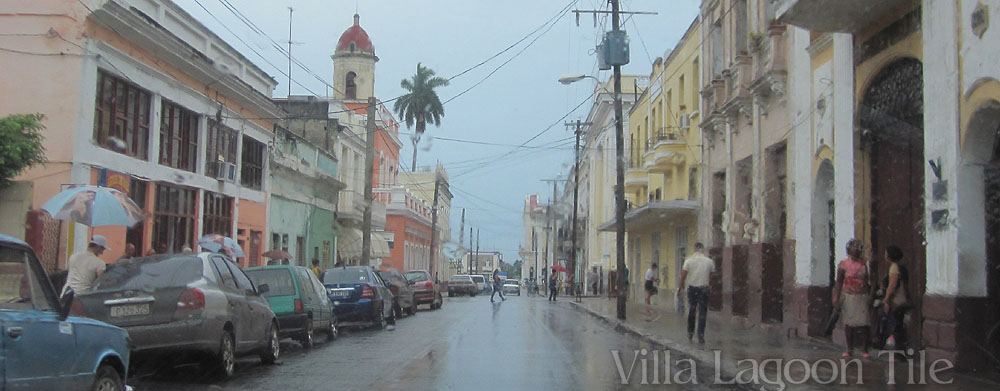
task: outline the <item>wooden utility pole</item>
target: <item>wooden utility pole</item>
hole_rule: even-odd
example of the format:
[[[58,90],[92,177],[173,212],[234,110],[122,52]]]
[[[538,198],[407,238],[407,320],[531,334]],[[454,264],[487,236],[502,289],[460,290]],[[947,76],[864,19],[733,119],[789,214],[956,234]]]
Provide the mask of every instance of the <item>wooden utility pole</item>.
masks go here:
[[[582,126],[592,124],[589,122],[584,123],[578,120],[574,123],[567,121],[566,126],[575,126],[575,132],[574,169],[574,184],[571,238],[571,253],[568,262],[568,268],[573,276],[574,285],[579,285],[579,278],[582,273],[578,273],[577,266],[577,228],[578,202],[580,161],[579,156],[580,141],[582,130]],[[576,286],[572,286],[571,290],[576,290]]]
[[[470,242],[470,246],[468,252],[467,252],[469,256],[469,263],[468,274],[472,275],[473,267],[473,242],[472,227],[470,227],[470,236],[469,238]]]
[[[430,272],[437,281],[436,259],[435,252],[435,245],[437,234],[436,232],[437,228],[438,203],[440,180],[437,170],[435,168],[435,181],[432,211],[432,224],[431,231],[430,254]]]
[[[476,234],[476,241],[475,262],[475,269],[477,274],[479,271],[479,261],[478,257],[479,253],[480,235],[480,232],[478,228],[477,227]]]
[[[368,102],[368,110],[366,130],[365,179],[366,180],[364,196],[365,204],[362,227],[363,229],[363,238],[361,264],[365,266],[370,265],[371,249],[372,217],[374,170],[374,146],[376,97],[369,97]]]
[[[627,289],[625,285],[627,277],[624,272],[626,268],[625,259],[625,220],[624,170],[623,163],[624,156],[623,125],[623,112],[621,94],[621,65],[613,65],[614,81],[614,97],[616,153],[616,185],[615,189],[616,213],[616,251],[618,288],[618,295],[616,309],[616,315],[618,319],[626,319],[626,299]],[[620,31],[620,7],[619,0],[610,0],[612,5],[612,27],[615,32]]]

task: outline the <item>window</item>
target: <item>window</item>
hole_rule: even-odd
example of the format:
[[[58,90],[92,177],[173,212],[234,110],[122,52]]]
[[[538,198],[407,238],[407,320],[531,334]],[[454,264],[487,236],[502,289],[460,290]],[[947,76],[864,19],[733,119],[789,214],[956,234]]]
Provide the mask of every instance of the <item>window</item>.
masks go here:
[[[141,159],[147,159],[148,146],[151,98],[149,93],[138,88],[134,85],[100,70],[98,76],[95,111],[94,136],[95,140],[100,146],[121,153]]]
[[[230,269],[235,279],[236,286],[243,292],[255,292],[255,288],[251,281],[235,263],[231,262],[225,262]]]
[[[195,235],[194,224],[196,217],[196,211],[195,207],[197,194],[196,190],[189,189],[162,184],[157,184],[154,202],[154,217],[152,239],[154,248],[157,253],[180,252],[185,245],[190,246],[194,243]]]
[[[723,69],[723,55],[722,32],[722,28],[721,21],[717,21],[711,28],[711,33],[712,66],[711,71],[714,78],[719,78]]]
[[[205,175],[215,177],[219,170],[217,162],[225,162],[235,164],[237,161],[237,145],[238,133],[235,131],[213,120],[208,120],[208,127],[206,155],[205,161],[206,163]]]
[[[34,260],[31,253],[14,247],[1,247],[0,252],[0,301],[0,310],[27,310],[32,309],[45,311],[55,308],[57,301],[52,291],[45,289],[40,282],[44,280],[44,275],[37,260]]]
[[[225,196],[221,194],[210,192],[205,192],[204,201],[204,225],[203,232],[205,235],[212,234],[220,234],[226,236],[232,236],[232,222],[233,198]]]
[[[148,182],[133,178],[130,182],[129,192],[129,196],[136,204],[140,210],[146,211],[146,201]],[[137,224],[126,229],[126,243],[131,244],[137,249],[137,255],[141,255],[143,247],[144,229],[144,224]]]
[[[160,134],[159,162],[164,165],[188,171],[194,172],[196,165],[197,138],[197,126],[198,116],[193,112],[165,100],[162,103],[162,114]]]
[[[280,249],[281,239],[281,238],[280,234],[276,233],[272,233],[271,248],[275,250]]]
[[[245,187],[257,190],[262,189],[265,145],[247,136],[243,136],[243,142],[241,174],[241,184]]]
[[[737,52],[736,54],[741,54],[747,50],[748,38],[748,15],[747,0],[736,0],[733,5],[733,12],[735,20],[735,28],[733,40],[733,45]]]
[[[682,74],[678,79],[678,92],[679,90],[678,96],[679,100],[678,102],[680,110],[679,111],[683,112],[686,107],[685,102],[686,95],[685,94],[685,76]]]
[[[347,99],[357,99],[357,88],[355,80],[357,75],[353,72],[349,72],[346,76],[346,90],[345,95]],[[353,52],[353,45],[352,50]]]
[[[222,287],[236,290],[237,288],[234,276],[225,263],[228,262],[223,258],[219,256],[212,256],[211,260],[214,267],[221,277]]]

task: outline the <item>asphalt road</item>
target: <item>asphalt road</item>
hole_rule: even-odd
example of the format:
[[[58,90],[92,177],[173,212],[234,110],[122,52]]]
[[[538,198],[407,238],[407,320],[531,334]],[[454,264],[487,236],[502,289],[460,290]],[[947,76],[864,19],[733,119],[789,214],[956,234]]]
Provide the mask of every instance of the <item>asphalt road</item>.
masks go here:
[[[295,342],[287,340],[282,344],[282,357],[277,366],[262,365],[256,357],[240,360],[235,378],[222,382],[202,378],[196,366],[183,366],[134,376],[129,382],[137,391],[172,390],[523,390],[529,389],[548,390],[673,389],[707,389],[714,372],[708,366],[698,366],[697,385],[642,385],[642,358],[647,363],[647,378],[653,381],[653,353],[635,359],[637,350],[653,348],[638,340],[613,330],[606,324],[571,307],[568,298],[551,303],[541,297],[515,296],[502,303],[490,304],[489,297],[481,296],[446,298],[442,309],[433,311],[422,309],[416,315],[400,319],[396,326],[381,330],[344,330],[338,339],[305,351]],[[628,384],[624,385],[612,350],[616,351],[626,374],[635,362]],[[662,379],[666,370],[661,350],[656,371]],[[688,366],[680,364],[671,367],[675,374]],[[676,363],[679,357],[669,360]]]

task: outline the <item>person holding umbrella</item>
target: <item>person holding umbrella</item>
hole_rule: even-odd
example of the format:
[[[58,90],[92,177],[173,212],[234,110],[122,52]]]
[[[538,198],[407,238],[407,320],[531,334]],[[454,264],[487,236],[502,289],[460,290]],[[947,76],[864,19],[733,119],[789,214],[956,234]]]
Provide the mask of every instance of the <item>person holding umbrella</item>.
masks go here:
[[[94,287],[94,283],[104,272],[106,268],[106,263],[99,257],[104,251],[109,250],[106,237],[100,235],[94,235],[90,241],[86,250],[73,254],[68,261],[68,271],[66,285],[78,294],[92,290]]]
[[[557,291],[558,293],[559,282],[558,277],[554,269],[549,279],[549,283],[548,284],[550,292],[548,300],[551,301],[556,301]]]

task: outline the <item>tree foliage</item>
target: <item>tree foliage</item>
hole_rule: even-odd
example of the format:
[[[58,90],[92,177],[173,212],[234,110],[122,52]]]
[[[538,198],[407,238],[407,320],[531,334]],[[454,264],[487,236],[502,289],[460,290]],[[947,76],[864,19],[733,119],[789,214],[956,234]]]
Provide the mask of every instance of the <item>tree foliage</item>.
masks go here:
[[[12,179],[29,167],[46,162],[43,143],[44,138],[40,131],[45,128],[41,123],[44,118],[43,114],[12,114],[0,119],[0,188],[5,188],[11,183]]]
[[[427,122],[439,127],[444,111],[443,105],[434,88],[448,86],[448,80],[440,77],[436,77],[434,71],[418,63],[416,73],[409,79],[403,79],[399,85],[409,92],[395,101],[393,108],[397,115],[410,127],[416,125],[414,137],[419,138],[426,129]]]

